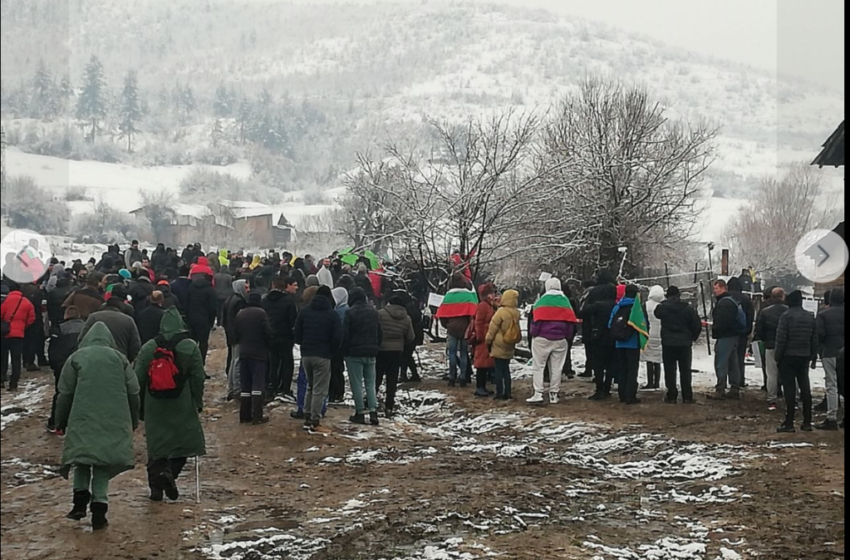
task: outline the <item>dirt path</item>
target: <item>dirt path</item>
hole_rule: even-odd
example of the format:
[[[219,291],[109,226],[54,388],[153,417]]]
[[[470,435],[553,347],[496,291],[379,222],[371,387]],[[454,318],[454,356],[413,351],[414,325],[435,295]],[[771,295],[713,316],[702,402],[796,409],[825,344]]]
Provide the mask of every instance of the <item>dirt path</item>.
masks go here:
[[[486,557],[552,559],[733,559],[737,558],[831,560],[844,555],[844,432],[775,435],[778,413],[767,413],[761,393],[749,392],[742,401],[717,403],[700,398],[696,405],[663,405],[660,393],[644,393],[639,407],[586,401],[591,385],[579,379],[564,384],[567,395],[558,406],[526,407],[527,382],[515,383],[515,401],[504,403],[475,399],[469,389],[451,389],[435,379],[400,393],[403,416],[375,428],[349,425],[347,408],[331,408],[326,423],[335,430],[330,436],[310,436],[288,417],[289,406],[272,408],[270,425],[240,427],[235,404],[222,404],[217,398],[224,393],[221,341],[216,335],[208,369],[212,376],[204,418],[209,454],[201,460],[202,502],[195,504],[193,464],[180,482],[183,495],[177,503],[150,503],[146,494],[143,432],[136,433],[137,468],[116,478],[111,485],[109,529],[93,535],[88,524],[65,520],[71,496],[70,483],[52,473],[61,452],[61,439],[43,432],[53,381],[47,372],[28,377],[21,395],[3,393],[2,470],[2,550],[4,559],[265,560],[367,560],[474,559]],[[434,360],[427,360],[433,377],[439,375]]]

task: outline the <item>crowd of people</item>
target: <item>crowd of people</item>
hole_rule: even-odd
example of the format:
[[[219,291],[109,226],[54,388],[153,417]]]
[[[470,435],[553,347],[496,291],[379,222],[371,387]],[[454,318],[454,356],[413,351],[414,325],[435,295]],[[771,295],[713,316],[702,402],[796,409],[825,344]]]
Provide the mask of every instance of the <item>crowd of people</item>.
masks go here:
[[[134,464],[132,435],[141,420],[146,424],[148,482],[151,500],[178,499],[177,480],[189,458],[204,455],[204,436],[199,417],[203,406],[210,333],[222,327],[226,344],[227,400],[238,400],[241,424],[267,424],[265,408],[272,398],[293,404],[291,414],[310,433],[328,433],[322,422],[328,407],[345,403],[346,375],[354,404],[350,423],[376,425],[395,414],[397,386],[420,380],[416,348],[423,345],[429,307],[401,284],[390,282],[374,261],[364,258],[346,265],[337,253],[321,260],[284,253],[253,255],[222,250],[206,254],[198,243],[185,248],[181,254],[160,244],[149,254],[134,241],[125,252],[113,245],[97,260],[67,264],[52,258],[42,276],[23,282],[3,277],[2,382],[17,391],[22,373],[49,366],[55,377],[55,393],[46,429],[65,436],[61,467],[67,476],[73,467],[73,519],[83,519],[90,510],[94,528],[106,527],[108,481]],[[651,286],[644,302],[639,285],[620,282],[606,270],[597,272],[576,297],[557,277],[549,277],[524,318],[519,290],[500,291],[491,281],[474,285],[465,262],[453,262],[455,268],[435,317],[446,332],[447,380],[449,387],[474,385],[476,398],[513,399],[511,366],[525,337],[531,353],[532,389],[529,405],[558,404],[563,376],[574,377],[571,349],[580,336],[588,362],[580,376],[593,377],[595,402],[609,399],[615,385],[620,403],[639,405],[639,363],[646,363],[646,389],[660,389],[663,368],[664,403],[694,403],[692,376],[693,345],[702,334],[704,322],[675,286]],[[825,419],[817,428],[838,430],[839,395],[843,395],[844,293],[836,288],[817,317],[802,308],[803,294],[770,287],[759,312],[737,278],[713,282],[715,301],[710,327],[715,343],[716,388],[710,399],[738,399],[745,385],[745,355],[752,341],[758,342],[769,409],[784,395],[786,417],[778,431],[793,432],[798,399],[803,408],[802,430],[811,430],[813,409],[808,370],[820,356],[826,373]],[[295,348],[301,351],[296,369]]]

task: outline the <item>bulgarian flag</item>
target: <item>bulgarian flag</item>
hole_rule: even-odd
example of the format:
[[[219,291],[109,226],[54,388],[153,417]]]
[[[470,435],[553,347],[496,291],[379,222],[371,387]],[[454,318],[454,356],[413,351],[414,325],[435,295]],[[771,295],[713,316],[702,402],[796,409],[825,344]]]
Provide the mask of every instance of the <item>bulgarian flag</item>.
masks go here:
[[[646,318],[644,315],[640,299],[640,295],[637,295],[632,306],[628,320],[628,324],[638,332],[640,350],[643,350],[647,344],[648,338],[648,331]]]
[[[437,311],[436,318],[450,318],[474,316],[479,302],[475,292],[467,289],[457,288],[448,291]]]
[[[533,317],[534,321],[559,321],[577,323],[578,321],[569,299],[562,292],[554,291],[545,293],[533,306]]]

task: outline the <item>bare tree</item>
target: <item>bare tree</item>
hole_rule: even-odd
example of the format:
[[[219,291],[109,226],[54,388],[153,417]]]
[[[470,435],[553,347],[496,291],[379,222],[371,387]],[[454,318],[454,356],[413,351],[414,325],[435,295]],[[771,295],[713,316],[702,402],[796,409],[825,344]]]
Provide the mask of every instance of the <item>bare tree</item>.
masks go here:
[[[822,172],[805,163],[794,164],[781,178],[770,176],[763,178],[751,203],[741,208],[728,227],[727,243],[732,249],[733,258],[743,266],[751,266],[764,277],[776,280],[797,275],[795,260],[795,248],[799,240],[809,231],[819,228],[831,229],[842,216],[843,205],[830,204],[822,198]]]
[[[536,228],[542,246],[559,250],[552,257],[568,257],[577,271],[586,273],[592,268],[609,267],[619,262],[619,247],[625,246],[628,251],[627,271],[635,270],[653,252],[674,247],[686,240],[696,222],[699,194],[705,173],[715,158],[715,129],[668,119],[662,106],[651,100],[646,90],[624,87],[614,82],[591,78],[584,82],[577,93],[569,95],[556,107],[544,130],[541,165],[550,171],[538,174],[544,181],[557,183],[559,194],[540,211],[546,219],[541,223],[536,216],[529,225],[543,224]],[[547,229],[554,216],[572,224],[573,238],[566,238],[562,229]]]
[[[174,218],[174,207],[176,200],[173,192],[165,189],[158,191],[142,191],[141,195],[141,199],[144,216],[149,223],[152,235],[156,238],[154,241],[159,241],[161,236],[165,234],[167,228],[171,225]]]

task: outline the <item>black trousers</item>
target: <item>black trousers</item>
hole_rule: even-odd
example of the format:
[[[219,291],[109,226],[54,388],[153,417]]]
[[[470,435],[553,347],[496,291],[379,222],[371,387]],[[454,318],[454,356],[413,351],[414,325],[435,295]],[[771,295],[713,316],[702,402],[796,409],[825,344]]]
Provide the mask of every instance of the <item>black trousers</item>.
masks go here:
[[[201,325],[191,326],[190,324],[190,337],[197,342],[202,358],[204,365],[206,360],[209,346],[209,339],[212,327],[211,325]]]
[[[0,340],[0,350],[2,350],[2,378],[2,382],[6,383],[9,367],[9,362],[11,357],[11,376],[8,380],[11,387],[17,387],[21,375],[23,364],[23,358],[24,338],[4,338]]]
[[[27,365],[47,366],[47,361],[45,355],[45,339],[43,325],[34,324],[25,330],[23,353],[23,362]]]
[[[55,428],[55,418],[56,408],[58,397],[58,386],[61,373],[61,369],[58,371],[53,370],[54,378],[54,393],[52,399],[51,412],[47,422],[47,427],[50,431]]]
[[[164,490],[168,484],[168,477],[176,481],[184,468],[188,458],[154,459],[148,458],[147,467],[148,482],[150,489],[155,490],[155,489]]]
[[[617,348],[616,351],[620,368],[620,376],[618,384],[618,395],[621,402],[632,403],[637,399],[638,383],[638,377],[640,362],[640,350],[628,348]]]
[[[612,384],[614,376],[615,349],[612,345],[596,342],[592,342],[585,346],[589,359],[588,365],[592,368],[597,394],[610,394]]]
[[[389,412],[393,411],[395,407],[395,399],[402,357],[403,352],[390,352],[382,351],[378,353],[376,361],[376,391],[380,388],[385,377],[387,382],[386,393],[385,410]]]
[[[345,379],[344,375],[345,367],[344,358],[340,355],[332,357],[331,364],[331,373],[328,396],[329,402],[338,402],[344,400],[345,388]]]
[[[738,345],[736,351],[736,357],[738,361],[738,371],[740,372],[741,384],[742,388],[747,386],[745,374],[745,360],[747,351],[749,347],[748,340],[748,336],[739,337]]]
[[[596,347],[599,344],[594,342],[591,339],[591,333],[587,332],[582,334],[582,338],[583,344],[585,348],[585,354],[586,358],[585,363],[585,371],[595,371],[593,366],[594,362],[594,354]]]
[[[290,341],[279,341],[273,344],[270,352],[269,389],[272,395],[279,394],[292,394],[292,386],[295,365],[293,351],[294,347],[294,343]]]
[[[219,327],[223,327],[224,309],[227,298],[223,299],[218,299],[218,308],[216,320]]]
[[[263,396],[266,385],[266,375],[270,364],[266,361],[256,360],[252,359],[240,358],[239,364],[240,370],[240,392],[242,397]]]
[[[692,376],[692,347],[688,346],[677,346],[673,347],[667,346],[662,346],[662,359],[664,367],[665,380],[665,384],[667,388],[667,399],[673,401],[678,398],[677,377],[677,369],[681,383],[681,389],[683,400],[688,401],[693,401]]]
[[[785,356],[778,364],[780,378],[783,388],[786,410],[785,424],[793,425],[795,416],[796,398],[796,388],[799,387],[803,411],[803,424],[812,422],[812,396],[809,375],[809,366],[811,359],[807,357],[793,356]]]
[[[406,346],[403,355],[400,374],[400,378],[404,379],[408,377],[407,374],[409,370],[410,374],[409,379],[419,379],[418,366],[416,359],[416,346],[413,344]]]

